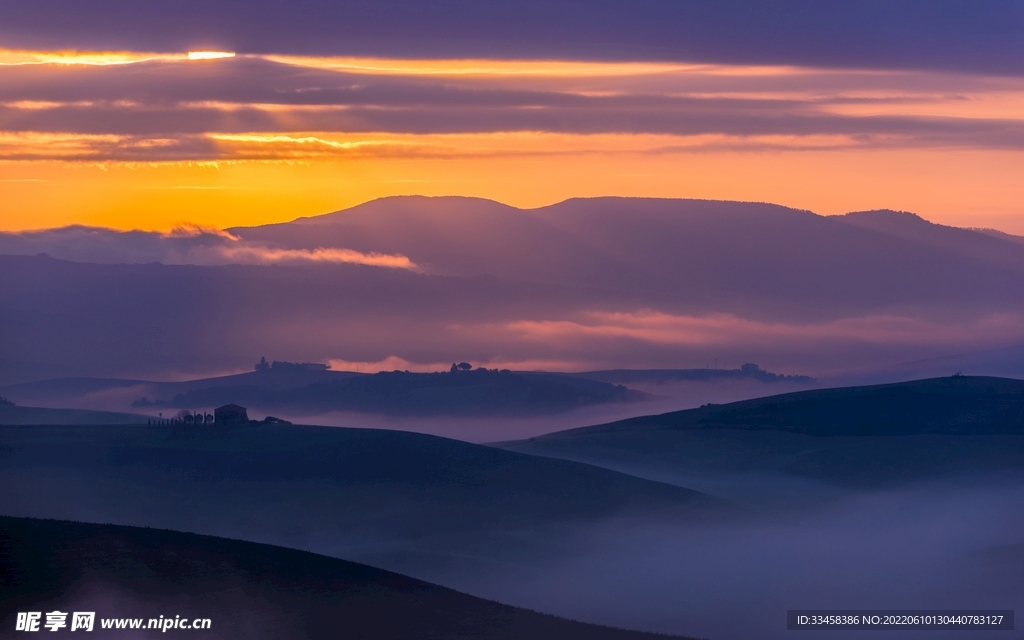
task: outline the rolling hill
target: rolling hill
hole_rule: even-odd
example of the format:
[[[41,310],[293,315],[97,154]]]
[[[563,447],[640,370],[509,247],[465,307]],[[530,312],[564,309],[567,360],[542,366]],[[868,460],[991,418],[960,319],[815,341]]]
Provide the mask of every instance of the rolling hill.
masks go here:
[[[262,425],[233,428],[203,427],[0,427],[0,485],[8,488],[0,496],[0,513],[168,528],[290,546],[371,563],[409,573],[454,565],[484,568],[518,554],[558,547],[560,528],[616,517],[648,514],[696,521],[723,508],[721,502],[691,490],[641,479],[589,465],[518,453],[415,433],[367,429]]]
[[[739,429],[787,431],[817,436],[902,436],[927,434],[988,435],[993,434],[1024,435],[1024,380],[988,377],[954,376],[893,384],[804,391],[720,405],[707,405],[701,408],[624,420],[616,423],[564,432],[563,435],[608,430],[676,429]]]
[[[165,530],[0,516],[0,622],[5,630],[13,629],[16,611],[92,610],[97,617],[90,637],[123,637],[125,629],[101,629],[101,618],[149,618],[167,614],[210,619],[210,631],[201,631],[219,638],[305,639],[309,638],[416,639],[498,639],[637,640],[669,637],[585,624],[504,605],[369,566],[282,547]]]
[[[709,490],[708,478],[764,475],[820,479],[843,486],[888,486],[945,477],[1024,473],[1024,381],[1000,378],[956,376],[895,384],[812,390],[637,418],[554,433],[521,441],[498,444],[506,449],[581,461],[649,478]]]
[[[148,417],[140,414],[136,414],[76,409],[65,409],[30,407],[0,403],[0,425],[119,425],[135,425],[146,424]]]
[[[168,416],[181,409],[211,409],[230,403],[240,404],[264,413],[285,413],[292,416],[338,411],[405,416],[523,416],[552,414],[590,405],[641,400],[644,394],[619,385],[583,377],[479,368],[454,372],[416,373],[398,371],[364,374],[351,372],[288,370],[277,368],[221,377],[175,382],[152,382],[80,378],[43,380],[0,388],[0,393],[18,401],[73,405],[102,401],[128,406],[154,415],[159,411]],[[77,422],[53,419],[47,424],[69,424]],[[6,420],[0,407],[0,423],[17,424]],[[94,419],[89,424],[105,424]],[[111,417],[106,424],[118,423]]]

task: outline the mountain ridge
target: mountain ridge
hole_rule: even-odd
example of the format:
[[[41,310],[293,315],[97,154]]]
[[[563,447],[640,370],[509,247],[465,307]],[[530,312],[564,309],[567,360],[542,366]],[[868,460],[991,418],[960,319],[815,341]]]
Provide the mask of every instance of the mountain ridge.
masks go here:
[[[340,222],[237,228],[230,234],[163,236],[145,241],[179,262],[199,255],[229,261],[238,254],[272,262],[214,266],[109,263],[120,255],[119,242],[134,242],[133,236],[79,243],[74,235],[59,240],[107,264],[65,261],[37,256],[0,256],[0,266],[9,277],[0,282],[0,349],[10,361],[47,362],[98,376],[149,376],[241,368],[257,353],[280,353],[301,361],[383,362],[393,357],[412,363],[450,362],[453,350],[462,359],[520,369],[515,363],[554,361],[562,369],[669,368],[720,359],[734,366],[749,360],[820,375],[1018,344],[1024,323],[1024,245],[972,231],[934,225],[905,214],[872,214],[890,227],[893,218],[912,223],[911,240],[889,229],[864,228],[865,214],[842,218],[766,204],[664,199],[576,199],[533,210],[520,210],[480,199],[398,198],[373,202],[338,214]],[[49,239],[6,235],[0,239],[0,252],[17,245],[38,252]]]

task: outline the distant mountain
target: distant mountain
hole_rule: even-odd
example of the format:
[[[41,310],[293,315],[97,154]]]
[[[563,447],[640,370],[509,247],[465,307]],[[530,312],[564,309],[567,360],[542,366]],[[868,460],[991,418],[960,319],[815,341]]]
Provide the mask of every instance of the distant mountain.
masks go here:
[[[834,218],[846,224],[883,233],[915,244],[928,246],[951,254],[1017,268],[1024,266],[1024,254],[1020,250],[1022,238],[998,232],[954,227],[932,223],[913,213],[887,210],[875,210],[849,213]]]
[[[1024,236],[1010,234],[993,229],[985,228],[973,228],[970,230],[980,233],[1003,240],[1004,240],[1024,245]]]
[[[123,637],[126,629],[102,629],[101,619],[140,618],[143,626],[160,614],[183,614],[190,623],[197,618],[209,618],[210,630],[189,631],[221,638],[231,637],[264,639],[363,638],[369,640],[463,638],[496,639],[639,640],[670,637],[580,623],[498,603],[369,566],[277,546],[156,529],[0,516],[0,625],[14,630],[17,611],[94,611],[96,615],[90,637]],[[173,603],[173,612],[153,607]]]
[[[542,208],[524,210],[477,198],[406,196],[383,198],[342,211],[288,223],[228,230],[240,238],[295,250],[340,245],[363,252],[405,255],[431,273],[466,277],[487,274],[507,279],[632,291],[651,301],[688,301],[686,306],[724,311],[766,311],[786,317],[825,305],[844,312],[900,304],[934,304],[951,297],[987,306],[998,292],[1006,296],[998,306],[1024,304],[1019,288],[1010,288],[1009,271],[1024,274],[1024,246],[977,232],[929,223],[912,214],[882,211],[828,217],[771,204],[651,198],[576,198]]]
[[[534,209],[520,209],[485,199],[461,197],[392,196],[340,211],[285,223],[228,229],[229,235],[168,235],[76,228],[18,234],[0,233],[0,253],[30,255],[45,253],[55,258],[98,263],[187,262],[189,251],[163,247],[187,242],[208,249],[238,245],[267,249],[266,263],[273,263],[272,252],[344,249],[364,255],[407,256],[419,273],[472,278],[479,276],[628,293],[631,298],[673,307],[792,317],[795,311],[834,309],[843,312],[885,309],[897,305],[943,304],[952,300],[990,307],[1003,294],[999,307],[1021,307],[1022,299],[1009,280],[1024,269],[1024,246],[1011,235],[933,224],[911,213],[882,210],[830,216],[763,203],[647,198],[577,198]]]
[[[813,372],[878,369],[900,362],[1021,343],[1024,326],[1024,246],[1010,238],[932,224],[911,214],[883,211],[826,216],[769,204],[637,198],[574,199],[538,209],[521,209],[474,198],[393,197],[313,218],[192,237],[76,229],[2,236],[0,251],[34,254],[0,256],[0,353],[25,371],[4,373],[6,380],[39,378],[44,369],[84,372],[91,376],[183,378],[248,368],[257,354],[275,353],[296,361],[378,363],[394,357],[414,364],[468,360],[490,366],[571,370],[683,368],[716,358],[732,367],[750,361]],[[141,264],[144,258],[181,262],[200,249],[228,260],[242,249],[271,263],[212,266]],[[378,266],[373,255],[407,258],[401,267]],[[56,257],[107,263],[64,262]],[[272,258],[276,255],[292,256],[286,264]]]

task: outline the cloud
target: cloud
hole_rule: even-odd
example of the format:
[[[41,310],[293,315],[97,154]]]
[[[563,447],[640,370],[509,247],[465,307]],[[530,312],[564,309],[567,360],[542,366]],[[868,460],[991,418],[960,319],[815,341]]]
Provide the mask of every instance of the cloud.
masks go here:
[[[70,50],[56,51],[2,50],[0,54],[0,66],[53,65],[69,66],[74,65],[97,66],[120,65],[159,60],[164,61],[179,61],[185,59],[192,60],[192,54],[165,54],[124,51],[114,52],[83,52]]]
[[[392,355],[376,361],[355,361],[340,359],[331,359],[327,362],[334,371],[353,371],[363,373],[374,373],[384,371],[395,371],[428,372],[447,371],[453,362],[446,361],[421,362]],[[548,358],[542,358],[526,360],[505,358],[501,356],[494,356],[481,360],[474,360],[470,363],[475,367],[481,367],[489,369],[505,369],[521,371],[571,371],[587,368],[584,364],[577,360],[564,360]],[[457,355],[452,356],[460,363],[466,359]]]
[[[0,253],[15,255],[32,255],[44,253],[54,258],[103,264],[136,263],[192,264],[196,265],[340,263],[412,270],[420,268],[404,255],[363,252],[341,248],[287,249],[242,240],[227,232],[202,225],[183,224],[165,234],[153,232],[135,231],[124,232],[101,228],[76,226],[40,231],[13,233],[0,233]]]
[[[715,150],[946,148],[1024,149],[1024,122],[1018,106],[1024,98],[1024,79],[921,71],[832,70],[813,67],[569,61],[416,60],[244,55],[196,62],[176,55],[0,51],[0,60],[31,58],[35,63],[0,66],[0,159],[141,162],[300,159],[352,156],[424,155],[437,136],[522,134],[578,136],[577,147],[596,135],[651,135],[666,138],[648,152]],[[444,154],[504,151],[479,139]],[[396,147],[398,135],[420,138]],[[546,151],[553,154],[562,146],[552,138]]]
[[[702,368],[716,362],[724,369],[752,361],[769,370],[826,375],[981,349],[1022,343],[1024,315],[998,288],[987,293],[1003,305],[981,304],[951,288],[940,308],[903,304],[880,311],[874,302],[860,300],[845,284],[832,283],[829,290],[852,303],[841,308],[810,293],[812,300],[785,302],[787,309],[801,311],[780,319],[774,307],[786,294],[772,290],[740,311],[725,298],[706,305],[669,300],[660,295],[613,296],[592,288],[532,284],[487,277],[428,275],[417,269],[346,265],[309,261],[312,251],[290,254],[298,266],[208,268],[148,264],[153,262],[225,264],[234,261],[257,262],[271,257],[258,250],[230,257],[224,247],[238,247],[238,241],[194,229],[166,235],[138,232],[114,232],[79,227],[40,233],[0,235],[0,253],[34,254],[44,250],[69,261],[0,255],[6,276],[0,284],[2,338],[6,360],[51,363],[96,375],[123,377],[167,376],[168,372],[247,370],[261,356],[294,361],[332,361],[334,368],[423,370],[422,365],[446,369],[455,360],[494,368],[580,370],[628,368]],[[978,372],[979,366],[954,364],[933,366],[935,373]],[[371,249],[355,244],[364,254],[337,256],[359,263]],[[431,263],[410,252],[417,265]]]
[[[513,3],[469,3],[458,0],[441,0],[427,4],[413,0],[385,0],[338,3],[297,0],[283,10],[279,2],[256,0],[242,5],[234,0],[184,0],[171,4],[141,4],[127,0],[99,0],[83,5],[52,0],[36,0],[7,11],[0,26],[0,39],[13,47],[92,50],[106,48],[140,51],[186,52],[197,48],[294,55],[423,58],[465,58],[700,61],[738,64],[763,63],[853,68],[923,68],[1011,74],[1024,71],[1018,51],[1024,26],[1024,10],[1014,1],[967,3],[958,0],[850,1],[839,3],[816,3],[793,0],[766,3],[753,0],[721,0],[712,3],[648,0],[627,3],[614,0],[521,1]]]
[[[524,320],[507,323],[501,329],[526,341],[566,346],[613,341],[629,341],[676,347],[747,345],[751,347],[800,349],[802,345],[818,344],[923,345],[998,342],[1018,339],[1024,332],[1024,318],[1008,313],[997,313],[960,322],[939,322],[920,317],[890,315],[868,315],[842,318],[825,322],[794,323],[790,322],[766,322],[724,313],[701,315],[680,315],[648,310],[633,312],[585,312],[580,319]]]
[[[394,268],[413,269],[418,268],[408,257],[400,255],[390,255],[375,253],[364,253],[348,249],[340,249],[326,248],[310,250],[294,249],[276,249],[259,246],[251,246],[244,243],[236,245],[219,246],[213,251],[209,262],[203,262],[203,255],[197,256],[197,264],[214,264],[221,260],[226,263],[250,264],[267,262],[272,263],[331,262],[357,264]]]

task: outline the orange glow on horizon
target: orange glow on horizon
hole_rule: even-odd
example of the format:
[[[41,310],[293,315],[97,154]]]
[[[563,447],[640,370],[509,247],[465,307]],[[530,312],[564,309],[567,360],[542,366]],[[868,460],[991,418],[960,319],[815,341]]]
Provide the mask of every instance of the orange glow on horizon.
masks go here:
[[[489,198],[524,208],[543,206],[568,198],[606,195],[695,198],[772,202],[827,214],[867,209],[888,208],[913,211],[932,221],[961,226],[990,227],[1024,236],[1024,189],[1018,178],[1022,155],[1012,151],[965,150],[936,154],[926,149],[875,150],[646,152],[642,148],[588,149],[585,140],[576,141],[577,150],[565,151],[566,139],[536,136],[535,147],[558,148],[559,153],[539,153],[525,145],[510,149],[510,140],[496,136],[488,150],[484,140],[461,140],[458,148],[474,143],[477,154],[343,157],[299,161],[195,163],[72,164],[57,162],[0,162],[0,230],[24,230],[83,224],[125,229],[169,230],[186,222],[222,228],[270,223],[329,212],[388,195],[463,195]]]
[[[15,80],[22,93],[5,93],[0,106],[11,125],[0,132],[0,230],[24,230],[80,224],[167,231],[185,222],[224,227],[270,223],[329,212],[387,195],[471,195],[532,208],[572,197],[612,195],[767,201],[828,214],[875,208],[907,209],[939,223],[996,228],[1024,236],[1024,189],[1018,176],[1024,168],[1024,136],[1024,79],[933,72],[853,70],[744,65],[536,60],[431,60],[263,55],[214,51],[173,53],[0,50],[0,72]],[[422,106],[438,94],[471,96],[450,108],[488,117],[464,126],[442,100]],[[70,78],[102,77],[114,90],[107,96],[75,91]],[[263,65],[305,82],[286,91],[258,84],[266,76]],[[131,92],[140,77],[167,94],[149,105],[146,91]],[[245,92],[218,92],[221,78],[237,72]],[[189,87],[200,77],[210,93],[175,92],[165,78]],[[387,76],[389,91],[358,93],[378,80],[369,76]],[[329,96],[344,73],[347,94],[334,103]],[[608,111],[608,120],[577,121]],[[37,86],[64,89],[68,91],[34,92]],[[141,68],[121,69],[137,62],[154,63]],[[927,129],[941,119],[949,128]],[[545,114],[545,118],[521,118],[521,114]],[[762,128],[746,130],[747,118]]]
[[[143,52],[106,52],[52,51],[9,50],[0,49],[0,66],[41,65],[45,64],[62,65],[77,65],[96,66],[121,65],[151,61],[183,61],[187,59],[187,53],[176,54]]]
[[[400,59],[353,57],[325,57],[278,55],[254,56],[288,65],[354,73],[423,76],[522,76],[545,77],[614,77],[669,74],[686,74],[716,76],[772,76],[811,73],[815,70],[781,65],[730,65],[699,63],[655,62],[605,62],[558,60],[437,59]]]
[[[124,51],[100,52],[87,52],[71,50],[59,51],[41,51],[0,49],[0,66],[46,65],[44,64],[97,66],[122,65],[152,61],[175,62],[232,58],[237,55],[233,52],[207,51],[193,51],[182,53],[134,52]]]

